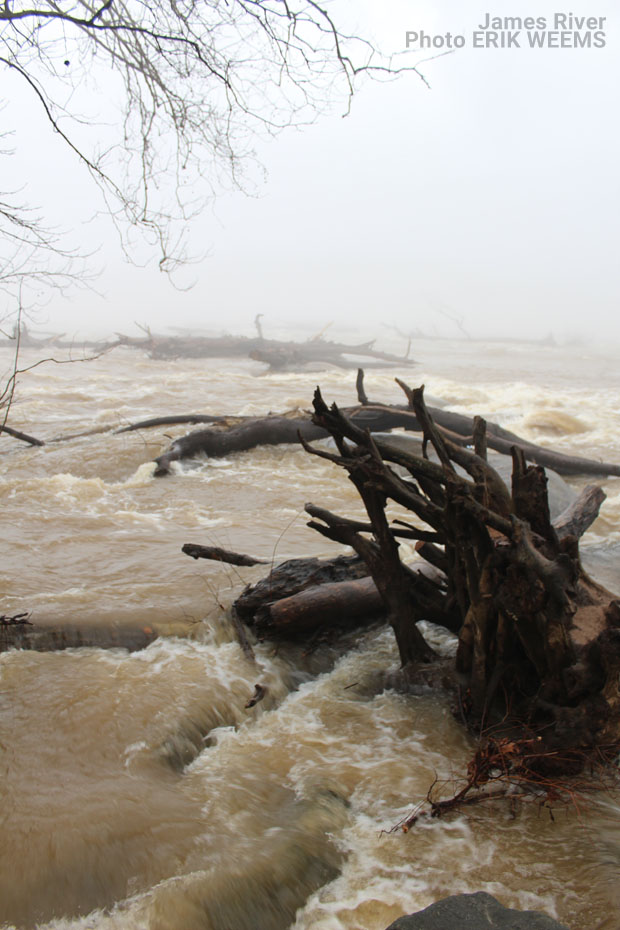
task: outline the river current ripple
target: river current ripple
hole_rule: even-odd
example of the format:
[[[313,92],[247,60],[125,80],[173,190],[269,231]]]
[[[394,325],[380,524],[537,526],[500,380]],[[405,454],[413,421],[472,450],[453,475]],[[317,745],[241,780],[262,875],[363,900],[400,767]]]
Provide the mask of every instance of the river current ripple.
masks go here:
[[[0,927],[99,930],[381,930],[397,917],[454,892],[487,890],[509,906],[545,910],[575,930],[619,930],[620,810],[613,796],[590,802],[588,809],[557,812],[555,821],[537,808],[482,810],[418,826],[408,834],[386,832],[424,797],[435,776],[449,786],[466,764],[472,746],[444,702],[432,693],[408,697],[378,688],[380,673],[398,662],[390,631],[370,630],[342,655],[324,649],[311,657],[259,643],[256,668],[242,656],[225,611],[244,585],[265,571],[194,562],[180,553],[183,542],[221,545],[278,562],[297,555],[334,555],[338,548],[306,528],[303,507],[307,500],[353,516],[360,512],[354,490],[339,469],[292,446],[262,448],[223,459],[177,464],[170,478],[154,479],[152,461],[184,428],[178,426],[117,435],[104,432],[32,449],[0,436],[0,493],[3,545],[0,566],[0,613],[28,610],[39,624],[147,630],[153,641],[143,650],[75,648],[45,653],[14,651],[0,655]],[[522,436],[567,452],[620,462],[619,370],[612,354],[574,346],[564,348],[426,341],[416,346],[417,370],[368,372],[367,392],[372,399],[401,402],[395,374],[461,412],[487,415]],[[45,440],[169,413],[257,413],[309,407],[316,382],[329,402],[355,403],[354,371],[262,375],[259,363],[235,360],[154,362],[126,348],[87,363],[41,366],[21,377],[11,424]],[[584,561],[597,579],[620,592],[620,479],[602,480],[608,496],[601,515],[583,541]],[[245,709],[258,680],[268,688],[265,701]]]

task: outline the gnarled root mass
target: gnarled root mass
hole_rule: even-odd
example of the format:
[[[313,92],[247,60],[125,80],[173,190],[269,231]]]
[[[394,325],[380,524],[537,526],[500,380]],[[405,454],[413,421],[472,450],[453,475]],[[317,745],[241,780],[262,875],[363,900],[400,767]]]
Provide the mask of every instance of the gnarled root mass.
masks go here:
[[[411,454],[383,439],[375,439],[335,406],[328,407],[316,389],[313,422],[333,435],[338,452],[333,453],[304,444],[308,450],[345,468],[368,513],[368,522],[349,520],[308,504],[309,525],[327,537],[353,547],[365,563],[386,606],[405,673],[414,680],[421,664],[433,661],[433,652],[415,622],[427,618],[459,632],[455,672],[461,714],[469,729],[478,733],[493,728],[496,749],[509,736],[523,761],[527,741],[535,731],[538,760],[563,760],[566,768],[606,746],[605,753],[616,752],[620,739],[620,600],[588,577],[580,563],[577,536],[599,505],[603,492],[591,490],[558,533],[550,519],[544,468],[526,463],[524,450],[514,445],[511,492],[487,461],[484,423],[473,434],[474,451],[459,445],[438,428],[425,406],[422,388],[413,391],[403,386],[424,435],[424,452],[430,443],[439,461]],[[441,572],[441,581],[417,574],[400,561],[397,538],[405,525],[408,537],[419,539],[419,554]],[[385,511],[389,501],[412,513],[416,520],[391,520]]]
[[[429,795],[427,812],[436,817],[460,805],[531,792],[546,806],[592,784],[565,781],[590,766],[603,766],[617,758],[620,747],[620,599],[589,577],[580,563],[578,539],[596,517],[605,494],[591,485],[552,523],[544,467],[527,463],[548,453],[515,440],[511,442],[512,480],[509,488],[487,459],[486,449],[497,442],[481,417],[469,422],[470,435],[458,434],[446,423],[439,425],[424,403],[423,388],[413,390],[401,383],[408,405],[401,409],[368,404],[361,376],[357,381],[360,406],[343,412],[335,404],[328,408],[317,388],[312,419],[286,422],[287,439],[294,424],[304,449],[345,469],[367,512],[363,519],[345,518],[314,504],[306,504],[310,528],[353,549],[356,554],[328,561],[293,560],[274,569],[264,581],[246,590],[234,605],[239,620],[254,627],[259,636],[295,638],[317,633],[317,622],[341,629],[345,621],[354,625],[362,618],[386,617],[394,630],[402,666],[402,679],[413,687],[438,668],[437,657],[417,623],[425,619],[444,626],[459,637],[453,676],[456,712],[480,741],[462,789],[443,801]],[[379,420],[383,429],[414,426],[423,433],[422,454],[415,454],[392,438],[371,435]],[[235,564],[254,564],[238,554],[191,545],[184,550],[195,557],[244,559]],[[400,559],[400,539],[414,540],[420,560],[411,566]],[[336,451],[310,445],[313,437],[332,436]],[[588,472],[592,463],[574,459],[571,468]],[[619,468],[603,466],[609,474]],[[415,822],[417,811],[404,826]]]

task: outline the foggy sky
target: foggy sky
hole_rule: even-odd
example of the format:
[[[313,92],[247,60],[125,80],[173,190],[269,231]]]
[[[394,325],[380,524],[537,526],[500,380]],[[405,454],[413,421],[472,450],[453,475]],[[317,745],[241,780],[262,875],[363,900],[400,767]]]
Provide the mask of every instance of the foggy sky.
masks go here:
[[[266,330],[297,320],[316,331],[331,321],[381,328],[382,323],[458,334],[448,316],[460,317],[470,334],[488,333],[620,336],[618,320],[619,170],[620,31],[610,0],[582,3],[573,13],[607,17],[605,49],[472,49],[470,36],[486,15],[551,17],[565,8],[547,0],[505,0],[494,7],[444,0],[429,2],[336,0],[331,11],[374,35],[387,52],[404,53],[406,31],[424,29],[428,34],[463,33],[468,39],[466,48],[421,64],[431,90],[413,74],[391,83],[364,84],[346,120],[335,112],[307,128],[256,145],[268,178],[255,173],[256,197],[225,193],[193,224],[192,246],[207,257],[189,269],[183,280],[196,282],[189,292],[177,292],[155,266],[139,269],[126,265],[110,226],[99,221],[79,228],[81,241],[100,247],[94,264],[104,269],[96,285],[102,296],[81,291],[70,299],[55,296],[40,319],[51,329],[107,332],[147,321],[154,327],[196,325],[211,329],[248,330],[256,313],[264,313]],[[48,193],[50,213],[75,221],[90,218],[88,184],[77,178],[65,152],[46,140],[47,172],[54,172],[54,193]],[[21,164],[31,177],[38,171],[35,150]],[[403,61],[412,63],[429,55],[409,51]]]

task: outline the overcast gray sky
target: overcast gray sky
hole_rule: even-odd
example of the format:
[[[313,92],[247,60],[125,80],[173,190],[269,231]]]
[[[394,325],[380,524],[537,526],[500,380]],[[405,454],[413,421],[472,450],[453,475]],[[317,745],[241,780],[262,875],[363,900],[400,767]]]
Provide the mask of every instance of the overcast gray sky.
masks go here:
[[[135,269],[125,264],[114,237],[101,223],[84,227],[82,241],[102,242],[97,264],[105,267],[97,285],[103,297],[81,292],[68,301],[56,296],[46,308],[49,329],[92,330],[130,329],[133,321],[234,330],[249,329],[256,312],[264,313],[266,330],[296,320],[317,330],[330,321],[377,326],[390,322],[404,329],[457,331],[444,314],[461,317],[469,333],[587,334],[620,336],[618,319],[620,216],[619,162],[620,32],[611,0],[582,0],[572,13],[606,18],[604,49],[528,48],[524,31],[520,48],[473,49],[473,31],[490,16],[545,17],[552,26],[558,0],[502,0],[493,6],[442,0],[430,3],[411,0],[334,0],[331,12],[374,36],[387,52],[404,53],[406,31],[424,31],[427,35],[462,34],[466,47],[420,65],[432,89],[412,75],[390,83],[364,84],[346,120],[335,114],[320,118],[315,125],[256,145],[268,175],[264,183],[256,172],[257,197],[225,193],[193,224],[192,245],[207,256],[188,271],[195,287],[178,293],[154,267]],[[56,174],[49,207],[72,221],[90,214],[88,190],[56,146],[46,141],[47,170]],[[33,177],[41,151],[36,145],[20,166]],[[410,50],[401,63],[414,62],[430,54]]]

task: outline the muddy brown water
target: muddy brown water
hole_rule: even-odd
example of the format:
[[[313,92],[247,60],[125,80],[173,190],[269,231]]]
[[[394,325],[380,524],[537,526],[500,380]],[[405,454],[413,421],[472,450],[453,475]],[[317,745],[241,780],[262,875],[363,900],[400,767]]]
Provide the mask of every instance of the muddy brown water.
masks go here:
[[[157,637],[143,650],[73,648],[58,652],[14,651],[0,655],[0,927],[111,930],[381,930],[397,917],[453,892],[487,890],[507,905],[545,910],[576,930],[620,928],[620,810],[616,796],[600,798],[583,809],[557,812],[555,821],[536,807],[485,809],[418,826],[408,834],[388,833],[424,796],[436,776],[449,787],[465,766],[472,746],[443,701],[431,693],[406,697],[377,687],[382,671],[398,663],[390,631],[368,630],[346,654],[321,653],[304,661],[298,651],[257,646],[258,668],[244,659],[226,618],[226,608],[245,584],[265,571],[191,561],[180,552],[183,542],[217,544],[278,562],[292,556],[336,554],[337,548],[306,528],[302,505],[309,500],[350,515],[360,513],[354,490],[336,467],[289,446],[176,465],[170,478],[154,480],[152,460],[183,427],[114,435],[102,433],[34,450],[0,437],[0,498],[2,510],[1,614],[29,610],[38,624],[149,630]],[[620,374],[612,354],[595,350],[425,342],[416,347],[418,371],[368,373],[367,390],[372,399],[401,400],[392,377],[402,375],[461,412],[487,414],[519,434],[569,452],[620,461],[619,398]],[[317,381],[329,401],[354,402],[354,372],[258,376],[262,366],[248,361],[150,361],[134,351],[117,351],[92,363],[41,366],[22,377],[11,423],[45,439],[156,415],[195,412],[256,414],[308,406]],[[587,567],[604,583],[620,592],[620,480],[603,480],[609,498],[582,546]],[[267,698],[251,709],[244,708],[258,680],[267,686]],[[438,634],[441,648],[451,649],[449,639]]]

